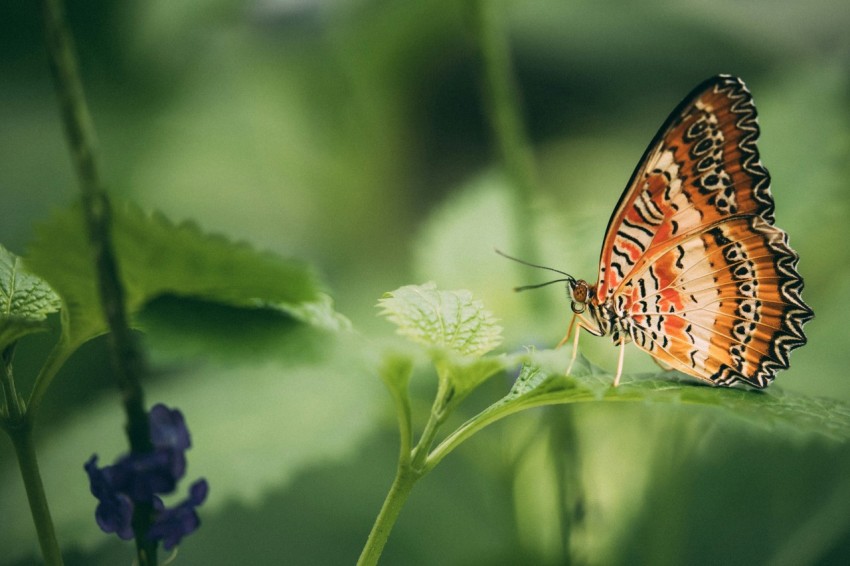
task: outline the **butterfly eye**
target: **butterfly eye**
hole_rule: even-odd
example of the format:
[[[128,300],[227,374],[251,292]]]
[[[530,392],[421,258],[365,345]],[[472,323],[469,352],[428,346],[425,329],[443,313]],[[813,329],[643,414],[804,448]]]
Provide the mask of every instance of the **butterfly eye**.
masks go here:
[[[572,297],[575,302],[583,303],[587,303],[588,292],[588,288],[587,283],[583,280],[578,280],[571,282],[572,292]]]
[[[583,280],[575,280],[571,279],[569,282],[571,299],[571,308],[575,314],[581,314],[585,311],[588,298],[589,290],[587,283]]]

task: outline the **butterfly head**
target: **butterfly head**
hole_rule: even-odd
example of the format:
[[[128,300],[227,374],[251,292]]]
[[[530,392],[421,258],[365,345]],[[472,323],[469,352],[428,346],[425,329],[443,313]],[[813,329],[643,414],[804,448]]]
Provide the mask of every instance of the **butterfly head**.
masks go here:
[[[592,289],[585,280],[578,279],[578,280],[568,275],[566,280],[567,284],[568,295],[571,302],[571,309],[576,314],[582,314],[585,310],[592,294]]]

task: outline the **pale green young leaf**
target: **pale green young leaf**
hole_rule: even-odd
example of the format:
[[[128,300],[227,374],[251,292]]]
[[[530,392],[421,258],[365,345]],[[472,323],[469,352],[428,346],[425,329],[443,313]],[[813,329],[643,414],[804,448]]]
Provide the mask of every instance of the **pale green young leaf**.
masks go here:
[[[396,325],[399,334],[422,345],[465,356],[481,356],[501,344],[501,327],[497,325],[495,317],[467,290],[449,291],[438,290],[433,282],[422,285],[408,285],[386,294],[379,301],[378,306],[384,310],[380,313]]]
[[[206,234],[192,223],[175,224],[159,214],[146,214],[135,206],[120,204],[113,209],[113,239],[121,276],[125,288],[127,309],[133,315],[154,298],[165,295],[191,297],[237,307],[282,309],[302,320],[328,319],[326,304],[322,302],[314,275],[306,264],[260,252],[245,244],[235,243],[221,236]],[[27,265],[49,282],[62,298],[67,311],[71,343],[79,343],[106,331],[98,299],[95,271],[81,213],[77,206],[56,214],[39,228],[26,258]],[[305,303],[317,302],[315,312],[305,311]]]
[[[44,329],[46,316],[59,310],[60,302],[58,297],[46,282],[24,268],[19,257],[0,246],[0,351],[27,334]]]

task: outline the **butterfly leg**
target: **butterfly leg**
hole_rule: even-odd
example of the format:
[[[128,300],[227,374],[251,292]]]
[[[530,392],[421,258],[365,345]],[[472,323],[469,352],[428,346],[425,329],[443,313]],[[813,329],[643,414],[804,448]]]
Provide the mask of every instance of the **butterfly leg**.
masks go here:
[[[581,329],[584,328],[593,333],[592,328],[580,314],[574,314],[572,318],[566,335],[558,345],[558,348],[568,341],[574,329],[575,333],[573,339],[573,347],[570,362],[566,371],[566,374],[570,374],[577,357],[579,337]]]
[[[620,350],[618,359],[618,363],[616,375],[613,383],[613,387],[617,387],[621,378],[624,360],[625,345],[626,343],[625,337],[621,337],[620,342]]]
[[[569,325],[566,333],[564,337],[558,344],[555,349],[557,349],[564,345],[565,343],[569,341],[571,335],[575,324],[576,319],[578,315],[577,314],[573,314]]]
[[[570,362],[566,371],[566,374],[570,374],[573,366],[577,357],[578,348],[578,344],[581,327],[582,326],[580,321],[575,330],[575,334],[573,344],[573,348],[571,356]],[[576,317],[574,314],[573,321],[575,321]],[[569,329],[572,330],[572,322]],[[569,333],[565,339],[565,340],[569,338]]]
[[[598,326],[589,321],[581,313],[574,313],[565,336],[555,348],[559,348],[565,344],[570,338],[575,329],[575,333],[573,339],[573,348],[569,365],[565,373],[569,375],[577,358],[579,337],[582,328],[596,336],[602,336],[604,333],[599,330]]]

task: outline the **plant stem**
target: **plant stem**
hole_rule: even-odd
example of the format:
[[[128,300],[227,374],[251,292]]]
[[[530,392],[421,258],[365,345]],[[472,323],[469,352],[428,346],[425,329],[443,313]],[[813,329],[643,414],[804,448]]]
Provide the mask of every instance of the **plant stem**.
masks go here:
[[[472,24],[481,53],[484,75],[483,91],[491,129],[502,161],[515,186],[519,198],[526,203],[530,203],[536,195],[538,181],[534,159],[522,116],[508,41],[495,11],[499,7],[496,3],[486,0],[471,0]]]
[[[399,459],[399,466],[409,464],[411,456],[413,437],[410,401],[408,390],[408,386],[413,366],[412,360],[408,357],[392,355],[385,358],[379,373],[386,384],[392,396],[396,410],[400,436]]]
[[[376,520],[368,537],[367,542],[357,562],[357,566],[373,566],[377,564],[394,525],[415,483],[421,476],[406,466],[400,465],[397,469],[396,475]]]
[[[499,148],[502,160],[513,187],[516,239],[520,256],[533,263],[539,263],[539,251],[535,234],[535,219],[533,207],[539,184],[533,151],[522,117],[507,37],[498,20],[496,11],[501,4],[488,0],[470,0],[473,13],[473,24],[476,30],[484,64],[485,78],[484,92],[488,103],[488,115],[493,133]],[[580,481],[578,451],[574,445],[567,445],[565,449],[564,471],[566,488],[577,502],[583,497],[583,487]],[[539,314],[544,313],[547,306],[543,295],[531,293],[526,295],[531,309]],[[560,421],[566,436],[575,437],[575,418],[571,412]],[[562,532],[566,541],[571,525],[565,524]]]
[[[17,393],[14,381],[12,361],[14,355],[15,343],[4,349],[1,354],[3,367],[3,372],[0,376],[0,383],[6,403],[6,407],[7,412],[5,416],[9,423],[16,423],[22,420],[24,413],[24,408]]]
[[[368,538],[357,564],[359,566],[372,566],[377,564],[390,533],[414,485],[426,472],[422,470],[429,451],[434,442],[438,429],[447,416],[447,405],[453,391],[447,380],[441,380],[429,418],[415,447],[411,450],[401,450],[396,475]],[[409,419],[399,419],[403,445],[405,436],[409,434]]]
[[[49,386],[53,379],[65,362],[77,349],[78,345],[69,343],[66,331],[67,325],[63,323],[63,330],[59,340],[52,349],[36,378],[34,385],[27,404],[27,410],[32,419],[36,414]]]
[[[140,381],[143,367],[141,356],[127,322],[123,290],[112,245],[111,230],[111,213],[109,200],[100,180],[95,155],[95,139],[93,127],[84,96],[70,35],[66,25],[60,0],[45,0],[45,27],[51,66],[62,110],[62,116],[72,153],[82,194],[82,201],[89,241],[95,259],[102,310],[110,330],[113,359],[128,416],[128,434],[133,452],[149,452],[152,448]]]
[[[594,401],[598,398],[589,392],[572,396],[568,399],[564,399],[562,394],[556,392],[549,394],[542,394],[530,399],[507,403],[497,403],[487,408],[468,420],[450,434],[436,447],[430,453],[422,469],[423,475],[431,470],[451,452],[467,439],[488,426],[508,416],[527,409],[552,405],[577,403]],[[611,401],[619,400],[615,398]]]
[[[483,74],[482,81],[482,90],[486,112],[493,138],[512,189],[512,206],[515,217],[515,238],[518,246],[517,255],[533,263],[538,263],[539,252],[535,237],[533,205],[538,193],[539,182],[533,153],[524,124],[517,88],[515,83],[510,51],[506,35],[500,24],[496,11],[500,5],[490,0],[470,0],[470,25],[481,56]],[[529,294],[529,300],[535,309],[543,309],[544,305],[540,297]]]
[[[25,406],[16,391],[13,372],[13,358],[15,346],[13,343],[2,351],[2,372],[0,380],[6,403],[6,413],[0,423],[12,440],[24,485],[43,558],[46,564],[53,566],[63,564],[62,559],[38,466],[34,445],[32,430],[32,420]]]
[[[428,420],[417,444],[411,452],[410,461],[412,469],[418,472],[420,471],[426,460],[439,428],[446,414],[439,411],[443,406],[444,395],[439,395],[443,390],[442,383],[432,409],[429,420]]]
[[[47,565],[62,565],[63,562],[40,474],[34,445],[31,425],[29,419],[24,419],[18,427],[9,427],[9,433],[13,443],[37,534],[43,558]]]
[[[67,25],[61,0],[44,0],[43,6],[46,40],[51,68],[62,112],[62,116],[82,195],[82,201],[89,241],[93,253],[98,279],[98,289],[103,313],[110,330],[110,349],[127,419],[126,430],[132,453],[144,453],[152,451],[148,420],[140,381],[144,372],[142,356],[129,327],[125,306],[124,293],[112,244],[111,229],[112,216],[108,196],[102,185],[97,165],[95,134],[80,78],[72,37]],[[146,535],[151,523],[153,509],[151,504],[137,504],[134,508],[133,523],[140,566],[156,565],[157,561],[156,543],[147,539]]]

